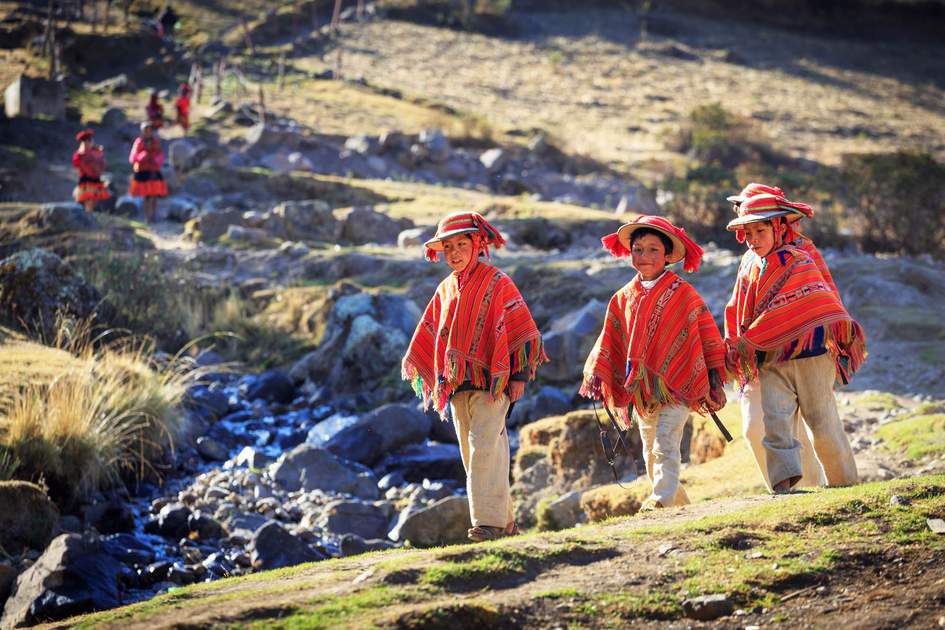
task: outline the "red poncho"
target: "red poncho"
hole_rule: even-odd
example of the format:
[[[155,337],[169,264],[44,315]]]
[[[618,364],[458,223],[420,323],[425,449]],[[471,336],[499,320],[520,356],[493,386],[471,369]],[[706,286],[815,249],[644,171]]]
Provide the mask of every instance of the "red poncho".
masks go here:
[[[628,427],[630,423],[628,406],[632,405],[640,414],[648,415],[663,405],[680,404],[698,412],[720,409],[725,403],[723,381],[725,357],[721,335],[706,305],[695,289],[676,274],[667,270],[650,290],[644,289],[639,274],[611,298],[601,333],[585,364],[583,385],[580,392],[583,396],[600,400],[620,411]]]
[[[418,396],[423,397],[425,408],[432,404],[444,418],[451,394],[466,380],[478,389],[487,389],[497,398],[505,389],[511,374],[527,371],[529,379],[534,378],[538,365],[546,360],[539,331],[522,296],[510,278],[494,267],[479,261],[475,266],[461,274],[453,272],[442,281],[420,320],[402,363],[404,379],[411,381]]]
[[[836,359],[838,382],[847,383],[866,358],[865,334],[861,327],[846,311],[832,282],[825,279],[809,252],[792,245],[784,245],[764,258],[748,253],[742,260],[731,299],[725,310],[726,364],[732,376],[743,386],[755,378],[760,365],[792,359],[813,346],[817,329],[822,327],[824,348]]]
[[[139,136],[134,142],[129,157],[129,163],[138,165],[138,170],[160,170],[164,160],[164,154],[159,140],[153,136],[147,140]]]

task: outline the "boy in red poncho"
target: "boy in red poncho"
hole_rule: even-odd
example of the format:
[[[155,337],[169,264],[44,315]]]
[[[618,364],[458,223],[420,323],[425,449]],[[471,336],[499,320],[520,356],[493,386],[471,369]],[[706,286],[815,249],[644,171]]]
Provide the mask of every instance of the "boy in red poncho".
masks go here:
[[[722,408],[726,401],[724,390],[724,349],[721,335],[705,303],[692,286],[666,267],[682,260],[686,271],[696,271],[704,251],[678,228],[662,217],[642,215],[601,240],[606,248],[617,257],[629,256],[637,275],[611,298],[601,333],[585,364],[583,384],[579,393],[616,409],[629,428],[632,407],[638,420],[647,472],[653,486],[652,494],[643,504],[641,511],[688,504],[689,500],[679,481],[682,432],[690,411],[704,413]]]
[[[149,123],[141,123],[141,134],[134,142],[129,157],[129,161],[133,166],[133,174],[129,189],[129,193],[134,196],[143,197],[143,210],[146,221],[151,222],[155,219],[157,198],[167,196],[167,186],[161,172],[164,156],[159,139]]]
[[[183,128],[185,135],[189,129],[189,114],[191,87],[186,83],[181,83],[179,88],[178,97],[175,102],[175,106],[177,113],[176,123]]]
[[[799,442],[795,438],[795,417],[800,412],[812,435],[812,446],[823,469],[827,485],[849,485],[858,481],[853,453],[838,414],[832,388],[834,381],[847,383],[866,357],[864,330],[848,315],[832,283],[828,283],[808,252],[790,243],[798,237],[788,219],[799,211],[777,195],[759,194],[739,203],[739,216],[728,224],[728,230],[744,233],[738,238],[746,242],[752,255],[742,260],[732,297],[725,311],[727,367],[742,387],[757,379],[760,384],[765,435],[763,443],[770,486],[774,492],[784,492],[795,486],[802,478]]]
[[[441,282],[421,318],[402,363],[404,380],[410,380],[426,407],[432,405],[445,420],[451,414],[466,472],[471,521],[468,537],[475,542],[516,534],[509,482],[510,454],[506,420],[512,403],[521,398],[527,381],[534,379],[537,367],[546,360],[540,333],[520,292],[506,274],[479,259],[489,254],[488,246],[501,247],[505,242],[500,233],[476,212],[459,212],[443,218],[434,237],[426,243],[426,257],[434,263],[442,253],[453,272]]]
[[[830,288],[838,295],[832,276],[822,255],[811,239],[800,233],[798,225],[803,218],[813,217],[813,210],[805,204],[788,202],[780,188],[758,183],[748,183],[739,194],[727,197],[737,215],[741,203],[754,196],[761,194],[770,194],[779,198],[785,209],[793,211],[784,218],[792,224],[795,237],[789,244],[804,250],[809,254]],[[771,487],[767,471],[765,451],[763,444],[764,428],[761,392],[760,386],[756,380],[743,387],[740,400],[744,436],[767,486]],[[798,412],[794,421],[794,434],[799,443],[802,475],[796,487],[807,487],[822,486],[826,484],[823,470],[814,453],[809,434]],[[743,264],[756,255],[749,250],[743,256]],[[744,231],[737,231],[735,237],[743,239]]]
[[[110,195],[105,185],[100,179],[105,167],[104,150],[101,145],[96,145],[91,141],[95,133],[90,129],[85,129],[77,134],[76,139],[79,143],[79,147],[72,157],[72,164],[79,174],[78,184],[73,192],[73,196],[76,201],[84,206],[87,212],[93,212],[97,201],[108,199]]]

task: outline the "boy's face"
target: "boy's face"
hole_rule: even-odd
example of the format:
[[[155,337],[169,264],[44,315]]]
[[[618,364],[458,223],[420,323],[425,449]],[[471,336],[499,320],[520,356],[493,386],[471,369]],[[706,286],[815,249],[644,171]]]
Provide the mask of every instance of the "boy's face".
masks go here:
[[[631,244],[631,264],[640,274],[643,280],[649,281],[658,278],[663,272],[667,263],[665,247],[661,239],[652,234],[646,234],[633,240]]]
[[[760,257],[764,257],[771,253],[775,246],[775,233],[773,224],[769,221],[759,221],[746,224],[744,230],[746,239],[745,242],[749,249]]]
[[[443,239],[443,249],[445,261],[454,271],[461,272],[466,268],[473,257],[473,242],[468,234],[461,234]]]

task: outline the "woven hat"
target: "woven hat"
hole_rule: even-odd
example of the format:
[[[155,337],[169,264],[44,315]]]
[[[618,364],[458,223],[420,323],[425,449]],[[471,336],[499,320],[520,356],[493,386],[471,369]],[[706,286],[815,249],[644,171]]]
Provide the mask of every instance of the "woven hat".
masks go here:
[[[738,217],[728,223],[727,230],[732,231],[741,230],[748,223],[767,221],[779,217],[788,217],[798,211],[787,206],[785,200],[781,197],[769,194],[758,194],[747,199],[738,206]]]
[[[94,135],[94,130],[87,128],[77,133],[76,137],[76,141],[81,142],[85,140],[91,139]]]
[[[631,254],[630,245],[633,233],[642,228],[652,229],[668,237],[673,245],[671,252],[667,252],[667,262],[671,264],[684,260],[684,270],[692,272],[697,270],[703,254],[702,248],[686,235],[684,229],[675,226],[666,219],[662,217],[651,215],[640,215],[632,221],[621,226],[617,231],[602,238],[602,245],[616,257],[625,257]]]
[[[760,194],[770,194],[784,198],[784,193],[779,187],[769,186],[764,184],[752,182],[746,185],[738,195],[733,195],[726,198],[726,200],[735,204],[739,204],[751,197]]]
[[[486,254],[488,254],[488,246],[492,245],[497,249],[505,245],[505,240],[496,228],[477,212],[466,212],[453,213],[445,217],[439,222],[435,235],[425,243],[425,257],[434,262],[439,261],[439,252],[443,250],[443,240],[457,235],[478,233],[480,235],[481,245]]]

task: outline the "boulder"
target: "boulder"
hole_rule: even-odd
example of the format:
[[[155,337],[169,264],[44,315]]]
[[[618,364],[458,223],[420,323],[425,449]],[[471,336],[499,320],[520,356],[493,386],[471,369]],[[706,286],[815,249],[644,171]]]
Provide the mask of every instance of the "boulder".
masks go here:
[[[416,304],[407,297],[390,294],[372,295],[353,286],[326,302],[325,308],[329,310],[322,338],[317,349],[300,359],[290,371],[290,377],[297,382],[308,380],[312,382],[327,385],[334,394],[358,393],[363,390],[363,383],[386,381],[393,383],[399,382],[400,361],[420,314]]]
[[[229,456],[228,449],[222,444],[213,438],[206,436],[197,437],[196,443],[196,447],[199,454],[205,459],[209,461],[225,461]]]
[[[268,570],[286,567],[308,562],[313,562],[327,559],[326,555],[314,550],[300,539],[291,534],[275,521],[269,521],[255,532],[252,541],[252,552],[251,557],[252,567],[258,571]]]
[[[398,451],[389,454],[376,466],[381,473],[400,472],[407,481],[419,483],[426,479],[452,480],[465,486],[466,476],[458,446],[454,444],[445,444],[429,442],[425,444],[415,444],[404,447]]]
[[[405,226],[385,214],[368,207],[355,207],[343,214],[340,235],[342,240],[357,245],[369,243],[391,244],[397,242],[397,236]]]
[[[319,489],[328,492],[348,493],[362,498],[375,499],[378,495],[376,480],[370,472],[358,472],[352,469],[353,465],[337,458],[327,450],[308,444],[303,444],[280,456],[276,463],[270,466],[269,471],[273,479],[290,491]]]
[[[188,523],[191,515],[191,510],[183,504],[174,502],[163,506],[156,517],[144,525],[145,532],[162,536],[172,539],[178,539],[186,537],[190,531]]]
[[[137,216],[141,211],[141,198],[128,195],[122,195],[116,200],[113,212],[117,215],[130,217]]]
[[[82,205],[74,202],[45,203],[38,209],[35,219],[43,229],[52,232],[82,231],[96,227],[97,223],[94,215],[86,211]]]
[[[367,155],[374,152],[377,147],[377,143],[371,137],[364,135],[358,135],[347,138],[344,145],[344,149],[349,152],[363,155]]]
[[[0,614],[2,614],[3,605],[8,598],[15,583],[17,575],[16,569],[7,561],[0,561]],[[357,553],[362,553],[365,551],[357,551],[350,554]]]
[[[99,292],[57,255],[42,249],[30,249],[18,252],[0,261],[0,321],[16,328],[26,327],[28,331],[37,333],[44,339],[55,339],[55,329],[60,317],[70,317],[82,320],[93,316],[101,299]]]
[[[403,249],[418,247],[422,247],[424,243],[435,235],[436,227],[416,227],[403,230],[397,235],[397,242],[398,248]]]
[[[207,149],[204,145],[190,138],[178,138],[169,142],[167,150],[168,161],[175,174],[180,175],[196,169],[200,167],[202,158],[206,155]]]
[[[325,531],[337,534],[354,534],[367,539],[375,539],[385,536],[388,530],[388,519],[384,510],[370,503],[355,501],[340,500],[330,503],[326,506],[315,523]]]
[[[414,547],[430,547],[467,542],[467,530],[471,525],[468,501],[466,497],[452,496],[440,500],[428,507],[420,509],[408,516],[399,529],[397,540],[407,541]]]
[[[335,243],[340,238],[341,223],[335,218],[330,206],[326,202],[318,200],[306,200],[302,201],[288,201],[275,206],[265,224],[266,231],[283,239],[321,241]]]
[[[264,453],[255,449],[251,446],[245,446],[237,456],[235,462],[236,466],[244,466],[255,469],[261,469],[271,464],[272,458]]]
[[[106,110],[103,114],[100,121],[100,126],[104,128],[116,129],[127,122],[127,117],[123,110],[119,108],[111,107]]]
[[[314,167],[313,163],[304,155],[297,151],[290,152],[282,151],[277,152],[266,156],[261,160],[262,165],[273,171],[283,173],[289,173],[293,171],[312,171]]]
[[[522,219],[504,224],[505,231],[509,239],[520,245],[527,245],[541,250],[566,249],[572,242],[572,235],[570,231],[558,224],[542,217]]]
[[[449,160],[451,149],[448,140],[442,131],[438,129],[426,129],[421,131],[418,137],[418,144],[423,147],[426,158],[435,163],[441,163]]]
[[[500,171],[506,164],[508,157],[507,153],[502,149],[497,147],[487,150],[481,154],[479,159],[481,163],[486,169],[489,174],[494,174]]]
[[[586,516],[581,506],[582,491],[571,491],[547,504],[538,516],[539,528],[545,530],[559,530],[573,527],[579,523],[586,521]]]
[[[103,545],[104,551],[111,555],[118,561],[128,565],[146,566],[155,561],[156,553],[152,547],[129,533],[119,533],[103,537]]]
[[[203,385],[196,385],[189,389],[185,397],[185,406],[195,411],[208,420],[216,420],[226,415],[230,408],[229,400],[226,395],[216,389],[211,389]]]
[[[725,594],[711,594],[687,599],[683,601],[682,606],[684,614],[689,618],[704,621],[710,621],[723,616],[731,615],[734,611],[734,605],[731,599]]]
[[[164,200],[162,204],[164,210],[166,214],[167,219],[181,223],[185,223],[200,212],[199,206],[193,199],[186,197],[173,196]]]
[[[570,383],[579,382],[583,375],[584,363],[600,332],[607,305],[593,298],[585,305],[554,320],[543,337],[545,350],[551,361],[541,367],[541,376],[551,382]]]
[[[288,374],[282,370],[270,370],[260,375],[242,388],[245,396],[250,401],[258,399],[273,403],[286,404],[292,402],[296,389]]]
[[[399,404],[390,404],[379,408],[361,418],[354,424],[342,429],[326,442],[325,448],[338,456],[365,464],[372,465],[387,453],[391,452],[405,445],[423,442],[431,431],[431,418],[417,409],[415,405]]]
[[[622,487],[616,484],[610,484],[593,488],[583,493],[580,498],[581,509],[589,520],[593,522],[598,522],[614,517],[634,515],[638,512],[645,497],[648,491],[626,487]]]
[[[267,518],[259,514],[253,513],[246,513],[233,510],[229,510],[228,514],[224,515],[218,510],[216,516],[223,519],[223,526],[229,532],[231,538],[237,537],[246,540],[251,540],[254,534],[257,530],[268,522]]]
[[[85,510],[84,517],[87,524],[93,527],[101,534],[115,534],[125,532],[131,532],[135,526],[134,514],[127,503],[116,497],[91,505]]]
[[[257,246],[265,246],[272,243],[272,239],[268,232],[262,229],[245,227],[238,225],[230,225],[227,229],[223,239],[230,243],[244,243]]]
[[[243,226],[242,212],[234,209],[229,210],[215,211],[207,212],[199,217],[197,225],[200,235],[201,240],[208,241],[217,240],[225,234],[230,226]]]
[[[537,393],[530,395],[515,403],[507,424],[512,427],[517,427],[537,419],[564,414],[571,410],[572,406],[570,399],[560,389],[550,386],[542,386]]]
[[[262,123],[258,123],[251,127],[245,135],[246,144],[244,151],[263,150],[274,148],[295,150],[301,144],[303,137],[299,131],[292,129],[280,128]]]
[[[512,492],[515,503],[515,520],[521,526],[530,526],[536,523],[536,507],[541,500],[552,501],[574,490],[583,490],[613,481],[612,472],[600,453],[599,429],[592,409],[547,418],[522,426],[519,435],[519,448],[515,457]],[[627,455],[621,447],[616,463],[617,469],[626,480],[636,478],[636,462],[641,460],[641,447],[638,431],[629,435],[632,454]],[[607,426],[606,416],[601,412],[601,421]],[[617,439],[611,429],[611,440]]]
[[[55,538],[40,558],[17,579],[12,596],[6,602],[0,622],[0,628],[10,628],[34,624],[44,621],[54,621],[85,613],[112,608],[119,605],[118,576],[122,566],[112,556],[104,552],[100,541],[75,534],[64,534]]]
[[[17,554],[27,549],[44,549],[52,538],[59,519],[58,509],[39,486],[25,481],[0,481],[0,546],[6,553]]]
[[[227,533],[224,527],[212,517],[202,513],[198,510],[190,515],[187,524],[192,536],[195,534],[198,540],[212,540],[225,537]]]
[[[357,555],[374,551],[380,551],[395,548],[397,545],[391,541],[382,539],[373,539],[367,540],[355,534],[346,534],[341,537],[339,544],[340,550],[343,556],[350,556]],[[0,580],[2,580],[2,568],[0,568]],[[2,598],[2,592],[0,592],[0,598]],[[0,582],[0,587],[2,587],[2,582]]]

